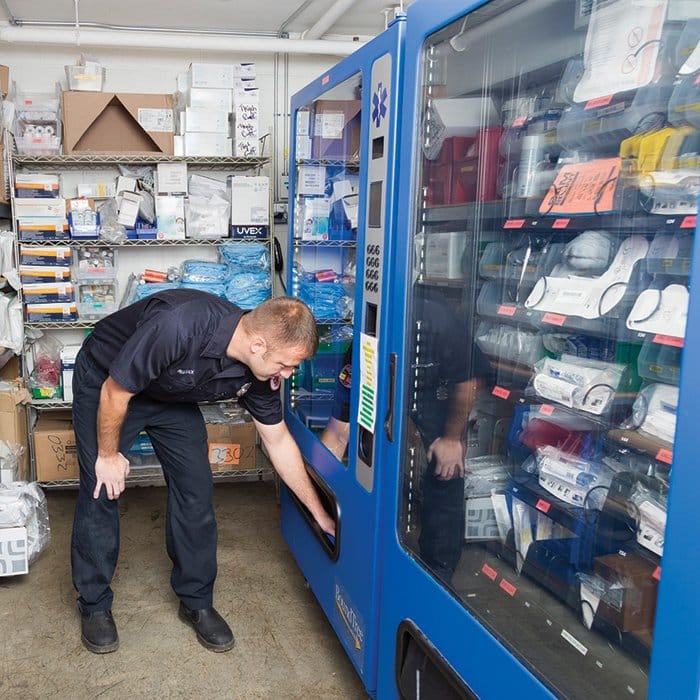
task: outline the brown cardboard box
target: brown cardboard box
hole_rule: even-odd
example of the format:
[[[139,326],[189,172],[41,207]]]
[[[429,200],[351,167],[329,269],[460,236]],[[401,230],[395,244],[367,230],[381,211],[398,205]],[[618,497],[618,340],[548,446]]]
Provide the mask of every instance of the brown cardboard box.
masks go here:
[[[12,389],[5,391],[0,391],[0,439],[23,447],[24,451],[19,461],[19,471],[18,478],[24,480],[28,478],[29,459],[26,404],[31,401],[31,396],[26,388],[24,379],[18,377],[19,369],[18,357],[14,357],[0,370],[0,379],[10,383]]]
[[[653,575],[657,566],[641,556],[629,553],[625,555],[611,554],[595,558],[593,563],[595,573],[610,583],[620,585],[623,589],[622,604],[620,610],[604,601],[600,603],[597,614],[623,632],[653,628],[658,584]]]
[[[8,95],[9,90],[9,67],[4,65],[0,65],[0,97]]]
[[[172,95],[164,94],[138,94],[74,91],[62,92],[63,154],[80,153],[151,153],[173,155],[172,111],[173,107]],[[153,125],[153,119],[160,111],[164,114],[169,111],[169,130],[146,130],[144,119],[149,120],[147,125]]]
[[[361,115],[361,102],[357,100],[317,100],[314,104],[312,139],[312,158],[333,158],[346,159],[359,158]]]
[[[256,429],[249,417],[247,421],[232,423],[215,423],[206,425],[209,443],[209,458],[213,471],[220,471],[254,469],[256,462]]]
[[[36,472],[36,480],[40,482],[64,480],[77,478],[79,474],[75,436],[72,423],[67,414],[47,412],[40,414],[33,431]]]

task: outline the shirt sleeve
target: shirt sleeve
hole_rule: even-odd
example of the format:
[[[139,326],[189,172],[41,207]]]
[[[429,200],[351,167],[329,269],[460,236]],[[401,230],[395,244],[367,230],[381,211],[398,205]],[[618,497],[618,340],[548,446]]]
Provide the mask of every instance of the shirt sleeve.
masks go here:
[[[177,319],[168,311],[159,311],[151,315],[147,315],[138,326],[133,334],[124,344],[121,350],[110,365],[109,374],[121,387],[134,394],[139,393],[147,388],[149,384],[160,376],[182,353],[182,340],[180,336]]]
[[[261,423],[268,425],[275,425],[279,423],[283,420],[283,416],[280,395],[279,384],[275,385],[274,380],[267,381],[263,381],[255,379],[247,392],[238,399],[239,404],[243,406],[253,417]]]

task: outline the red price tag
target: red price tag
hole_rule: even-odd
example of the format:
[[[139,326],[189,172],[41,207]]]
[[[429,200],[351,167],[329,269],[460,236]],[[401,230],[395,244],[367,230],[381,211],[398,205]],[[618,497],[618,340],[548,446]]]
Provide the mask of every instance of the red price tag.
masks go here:
[[[525,223],[526,219],[508,219],[504,225],[504,229],[519,229],[523,227]]]
[[[613,94],[605,96],[599,97],[588,101],[584,108],[585,110],[592,109],[599,107],[606,106],[612,101]]]
[[[570,218],[561,218],[555,220],[552,225],[552,229],[566,229],[569,224],[571,220]]]
[[[661,570],[661,566],[657,566],[652,575],[652,576],[655,580],[660,581]]]
[[[489,564],[484,564],[481,570],[490,580],[494,581],[497,577],[497,571],[488,565]]]
[[[512,584],[503,578],[498,586],[512,597],[514,596],[518,589]]]
[[[550,503],[540,498],[537,502],[535,508],[545,513],[547,513],[551,507]]]
[[[554,413],[554,406],[546,404],[544,404],[540,406],[539,412],[545,415],[550,416]]]
[[[508,399],[510,395],[510,391],[504,388],[497,386],[492,390],[492,395],[502,399]]]
[[[664,449],[660,449],[657,454],[656,457],[657,460],[668,464],[672,464],[673,458],[673,454],[671,450]]]
[[[322,78],[321,82],[324,87],[330,80],[330,75],[326,75]]]
[[[696,215],[689,215],[684,217],[684,218],[679,227],[683,229],[686,228],[696,228]]]
[[[498,309],[497,314],[511,317],[515,315],[517,308],[513,306],[505,305],[501,305]]]
[[[526,115],[515,119],[512,124],[512,127],[518,127],[522,126],[526,123],[527,119]]]
[[[543,316],[542,320],[544,323],[548,323],[553,325],[562,326],[566,323],[567,317],[559,314],[551,313],[547,313]]]
[[[656,334],[653,338],[653,342],[659,344],[667,345],[675,347],[682,348],[684,344],[684,339],[681,337],[672,336],[660,334]]]

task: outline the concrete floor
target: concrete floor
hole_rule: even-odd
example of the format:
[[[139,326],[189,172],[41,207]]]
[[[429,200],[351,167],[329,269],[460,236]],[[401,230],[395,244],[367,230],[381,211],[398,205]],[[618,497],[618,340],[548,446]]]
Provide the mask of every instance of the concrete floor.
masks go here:
[[[197,642],[193,631],[177,618],[177,600],[169,585],[170,562],[164,548],[164,487],[130,487],[122,498],[121,556],[113,586],[115,593],[114,615],[120,635],[120,649],[112,654],[96,655],[85,650],[80,641],[79,622],[70,575],[69,546],[75,491],[47,491],[52,542],[32,565],[27,576],[0,579],[0,697],[10,700],[17,698],[134,698],[357,699],[366,698],[363,686],[289,552],[279,530],[279,511],[272,482],[216,484],[215,500],[219,531],[219,572],[215,592],[215,606],[229,622],[237,639],[233,651],[221,654],[209,652]]]

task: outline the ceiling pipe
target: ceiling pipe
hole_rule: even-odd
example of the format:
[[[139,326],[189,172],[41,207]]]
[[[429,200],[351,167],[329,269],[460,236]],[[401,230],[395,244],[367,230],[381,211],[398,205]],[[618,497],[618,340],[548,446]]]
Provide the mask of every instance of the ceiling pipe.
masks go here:
[[[355,41],[337,41],[259,37],[231,36],[211,34],[203,35],[160,32],[90,29],[80,26],[80,46],[149,49],[163,49],[214,52],[237,52],[249,54],[265,54],[269,53],[344,56],[350,55],[364,43]],[[44,44],[66,46],[77,46],[75,28],[36,28],[0,25],[0,44]]]
[[[303,39],[314,40],[320,39],[336,22],[344,14],[355,4],[356,0],[336,0],[333,4],[317,21],[316,23],[302,34]]]

